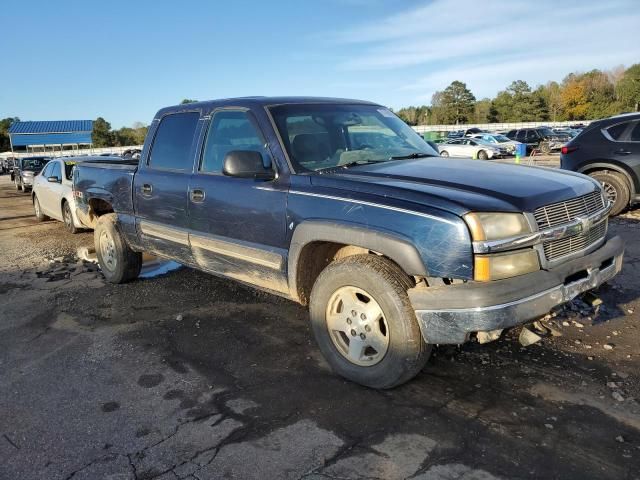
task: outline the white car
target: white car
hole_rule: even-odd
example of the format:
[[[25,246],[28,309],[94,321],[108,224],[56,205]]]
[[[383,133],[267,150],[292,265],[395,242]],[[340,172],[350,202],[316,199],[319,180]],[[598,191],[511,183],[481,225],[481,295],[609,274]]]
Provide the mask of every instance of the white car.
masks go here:
[[[87,228],[78,220],[75,213],[76,207],[72,189],[72,173],[75,162],[68,159],[51,159],[46,165],[39,175],[34,178],[32,193],[32,199],[37,220],[41,221],[51,218],[64,222],[66,229],[71,233],[76,233],[81,229]]]
[[[501,148],[503,148],[510,154],[515,154],[516,148],[521,143],[510,139],[504,135],[500,134],[489,133],[485,133],[472,134],[471,137],[481,140],[486,143],[492,144]]]
[[[456,157],[475,158],[484,160],[503,156],[507,154],[506,150],[501,149],[497,146],[494,146],[483,142],[479,139],[465,137],[461,138],[454,138],[442,143],[438,144],[438,148],[439,152],[442,157]]]

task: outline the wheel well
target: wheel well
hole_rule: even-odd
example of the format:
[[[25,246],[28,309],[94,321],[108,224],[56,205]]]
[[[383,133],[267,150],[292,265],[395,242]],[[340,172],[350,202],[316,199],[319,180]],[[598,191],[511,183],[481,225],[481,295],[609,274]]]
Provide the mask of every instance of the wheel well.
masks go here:
[[[296,283],[298,299],[302,305],[307,305],[313,285],[320,274],[331,262],[350,256],[364,254],[381,255],[377,253],[362,247],[334,242],[316,241],[305,245],[301,251],[298,260],[296,268]]]
[[[581,172],[586,175],[589,175],[596,172],[602,172],[617,173],[621,174],[624,178],[629,188],[630,194],[630,199],[632,200],[636,190],[634,183],[632,179],[628,173],[623,170],[613,167],[600,166],[586,169]]]
[[[92,216],[98,217],[108,213],[112,213],[114,212],[113,208],[111,204],[101,199],[93,198],[89,200],[90,212]]]

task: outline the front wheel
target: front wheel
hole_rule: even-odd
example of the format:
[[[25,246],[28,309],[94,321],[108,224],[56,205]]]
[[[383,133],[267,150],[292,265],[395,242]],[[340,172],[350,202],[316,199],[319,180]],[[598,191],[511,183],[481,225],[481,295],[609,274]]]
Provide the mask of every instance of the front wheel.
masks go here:
[[[34,211],[36,218],[37,222],[41,222],[47,219],[47,218],[42,212],[38,197],[34,195],[33,199]]]
[[[17,179],[15,179],[14,182],[16,190],[17,191],[21,191],[22,187],[21,185],[22,185],[20,181],[19,183]]]
[[[117,227],[116,218],[116,214],[111,213],[103,215],[99,219],[94,232],[94,238],[95,248],[99,264],[104,275],[107,281],[117,284],[127,282],[137,278],[140,272],[142,264],[142,253],[131,250]]]
[[[630,189],[624,176],[618,172],[604,171],[599,171],[588,174],[601,184],[607,198],[613,205],[610,215],[613,216],[617,215],[623,211],[629,204],[630,200]]]
[[[75,225],[70,206],[68,202],[64,201],[62,208],[62,214],[65,227],[72,235],[78,233],[79,229],[75,227]]]
[[[482,150],[481,149],[478,153],[478,159],[485,160],[489,159],[488,158],[488,155],[486,151]]]
[[[424,367],[432,349],[424,341],[406,291],[412,285],[409,279],[396,264],[385,258],[374,255],[356,255],[332,262],[320,275],[313,286],[310,298],[310,316],[315,338],[323,355],[335,372],[348,379],[368,387],[383,389],[395,387],[413,378]]]
[[[440,156],[443,157],[449,157],[449,153],[445,150],[441,152],[440,151]]]

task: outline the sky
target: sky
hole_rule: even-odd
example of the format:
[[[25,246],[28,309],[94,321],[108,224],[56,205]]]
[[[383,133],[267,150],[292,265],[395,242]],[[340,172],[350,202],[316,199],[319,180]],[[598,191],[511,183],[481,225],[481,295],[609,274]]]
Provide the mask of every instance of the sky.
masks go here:
[[[431,95],[457,79],[465,82],[477,98],[491,97],[518,78],[533,86],[552,80],[560,81],[568,73],[640,63],[640,10],[638,0],[474,0],[155,0],[110,0],[106,2],[30,0],[21,2],[5,2],[0,10],[0,30],[3,42],[0,72],[0,117],[17,116],[24,120],[93,119],[101,115],[115,128],[150,121],[157,110],[187,98],[202,100],[254,95],[307,95],[367,99],[393,108],[430,103]]]

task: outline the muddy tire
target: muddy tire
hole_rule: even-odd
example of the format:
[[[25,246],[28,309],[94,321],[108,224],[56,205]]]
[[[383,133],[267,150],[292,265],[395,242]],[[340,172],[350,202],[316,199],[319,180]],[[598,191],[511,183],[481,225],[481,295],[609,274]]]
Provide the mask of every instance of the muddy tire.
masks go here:
[[[610,213],[610,216],[614,216],[620,213],[629,205],[630,199],[630,189],[626,179],[623,175],[617,172],[607,171],[598,171],[588,174],[593,178],[599,182],[603,187],[606,197],[613,203],[613,207]]]
[[[142,264],[142,253],[131,250],[118,228],[116,221],[116,214],[111,213],[101,216],[98,221],[94,233],[94,240],[96,253],[101,270],[107,281],[117,284],[127,282],[137,278],[140,272]]]
[[[62,215],[66,230],[71,234],[75,234],[79,232],[79,229],[75,227],[73,217],[69,203],[65,200],[62,205]]]
[[[486,151],[482,150],[481,149],[478,153],[478,159],[482,160],[486,160],[488,159],[488,155]]]
[[[449,153],[445,150],[442,150],[444,151],[440,152],[440,156],[443,157],[449,157]]]
[[[48,218],[47,216],[43,214],[37,196],[34,195],[33,198],[34,213],[37,221],[40,222],[47,220]]]
[[[432,347],[424,342],[407,293],[412,284],[409,278],[396,264],[385,258],[374,255],[354,255],[333,262],[321,273],[315,283],[310,296],[310,316],[315,337],[321,351],[334,371],[345,378],[368,387],[380,389],[392,388],[406,382],[418,374],[428,360]]]

